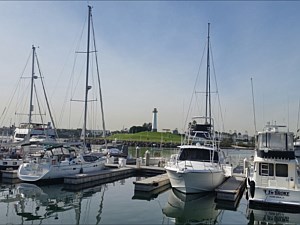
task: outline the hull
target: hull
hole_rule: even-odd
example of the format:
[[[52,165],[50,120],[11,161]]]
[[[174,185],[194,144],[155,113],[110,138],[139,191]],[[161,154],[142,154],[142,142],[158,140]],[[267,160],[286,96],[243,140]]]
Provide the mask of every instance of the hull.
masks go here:
[[[263,204],[273,206],[275,207],[278,206],[282,207],[282,205],[300,208],[300,190],[283,188],[276,188],[262,187],[256,186],[255,189],[254,196],[249,198],[250,202],[259,204]]]
[[[26,181],[33,182],[41,180],[56,179],[63,178],[67,176],[83,173],[87,173],[99,171],[104,169],[104,165],[105,161],[104,159],[102,160],[98,160],[94,162],[87,162],[80,164],[76,164],[62,163],[54,165],[44,164],[24,163],[19,167],[18,172],[18,176],[20,180]]]
[[[198,170],[186,170],[182,171],[178,169],[171,167],[166,167],[166,169],[172,188],[174,188],[181,192],[186,193],[191,193],[208,192],[213,191],[224,181],[225,177],[224,172],[221,170],[217,169],[213,170],[214,169]]]

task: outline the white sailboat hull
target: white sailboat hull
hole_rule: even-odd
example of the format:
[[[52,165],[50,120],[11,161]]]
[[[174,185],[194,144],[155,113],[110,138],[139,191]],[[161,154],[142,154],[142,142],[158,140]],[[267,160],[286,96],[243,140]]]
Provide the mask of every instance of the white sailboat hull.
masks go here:
[[[220,184],[222,184],[225,178],[224,171],[215,163],[193,162],[193,166],[186,170],[181,164],[170,166],[165,167],[172,187],[184,193],[194,193],[214,191]],[[185,162],[180,162],[182,164]],[[192,169],[197,168],[199,169]]]
[[[64,162],[54,165],[44,164],[24,163],[19,167],[18,172],[18,176],[20,180],[32,182],[40,180],[55,179],[63,178],[67,176],[83,173],[88,173],[103,170],[105,162],[104,158],[93,162],[87,162],[79,164],[79,163],[75,164]]]

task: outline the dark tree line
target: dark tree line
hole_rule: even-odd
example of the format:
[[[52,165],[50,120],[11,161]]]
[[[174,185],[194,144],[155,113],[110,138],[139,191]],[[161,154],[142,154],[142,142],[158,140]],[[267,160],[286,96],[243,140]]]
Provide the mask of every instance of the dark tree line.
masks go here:
[[[129,129],[129,133],[137,133],[145,131],[151,131],[152,129],[152,123],[145,123],[141,126],[133,126]]]

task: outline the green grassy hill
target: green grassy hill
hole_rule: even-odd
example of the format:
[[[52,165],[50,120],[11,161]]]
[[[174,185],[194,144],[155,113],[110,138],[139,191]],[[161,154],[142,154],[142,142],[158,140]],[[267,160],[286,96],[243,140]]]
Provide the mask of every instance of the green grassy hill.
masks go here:
[[[117,139],[118,140],[123,141],[127,141],[146,142],[153,142],[160,143],[158,142],[167,143],[176,143],[180,144],[181,142],[181,136],[170,133],[160,132],[138,132],[140,133],[128,134],[130,133],[122,134],[115,134],[109,137],[108,138],[108,139],[113,140]]]

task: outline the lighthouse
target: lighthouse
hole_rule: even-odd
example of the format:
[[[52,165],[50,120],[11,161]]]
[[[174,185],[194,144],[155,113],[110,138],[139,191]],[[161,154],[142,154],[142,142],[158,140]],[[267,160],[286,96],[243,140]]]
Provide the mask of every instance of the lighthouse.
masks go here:
[[[152,125],[152,132],[157,132],[157,112],[158,114],[157,108],[154,108],[153,112]]]

